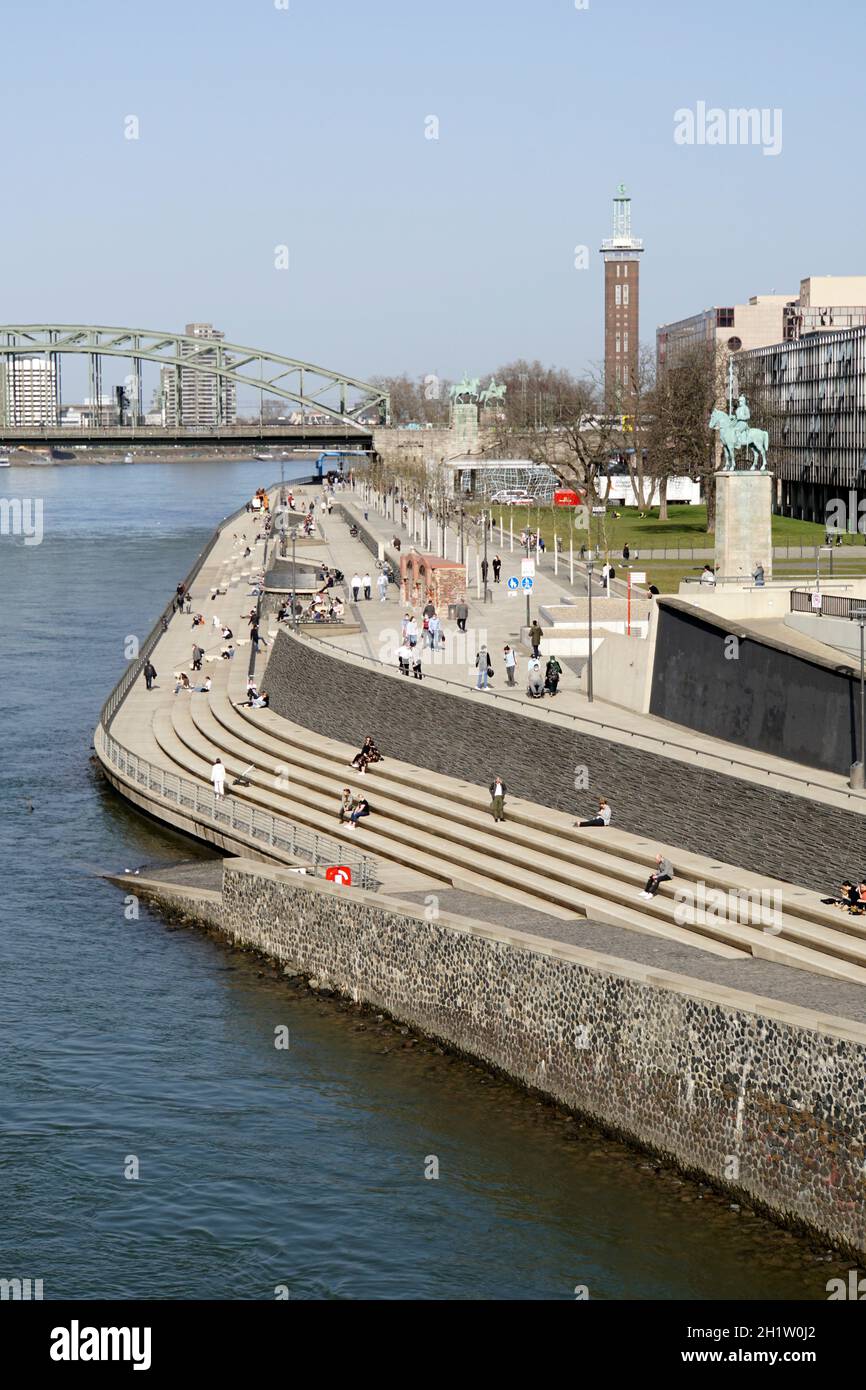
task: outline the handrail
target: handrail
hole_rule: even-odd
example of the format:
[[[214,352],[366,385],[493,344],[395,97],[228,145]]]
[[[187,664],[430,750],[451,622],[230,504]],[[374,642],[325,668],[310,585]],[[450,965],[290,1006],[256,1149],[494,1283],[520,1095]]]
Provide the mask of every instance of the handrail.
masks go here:
[[[102,706],[94,740],[111,763],[148,791],[210,820],[217,826],[228,824],[234,829],[299,857],[311,859],[317,874],[320,863],[345,864],[357,874],[359,886],[375,891],[379,885],[374,858],[361,854],[328,837],[303,829],[285,818],[261,811],[235,798],[229,798],[225,810],[217,806],[212,790],[171,773],[124,749],[110,734],[111,723],[164,632],[175,609],[176,598],[171,599],[139,649],[139,654],[127,667]],[[203,566],[225,527],[246,513],[246,503],[218,523],[210,539],[197,557],[184,582],[187,592]],[[245,825],[242,810],[250,812]],[[268,488],[269,492],[279,485],[275,483]]]
[[[862,794],[829,786],[823,782],[772,769],[763,769],[748,761],[695,748],[691,745],[645,732],[628,729],[614,723],[593,720],[581,715],[555,710],[549,705],[532,708],[533,715],[544,712],[555,715],[557,720],[569,720],[600,737],[605,730],[628,738],[633,741],[640,740],[657,745],[659,750],[676,749],[689,753],[697,760],[704,759],[745,769],[753,775],[760,774],[769,778],[776,778],[846,798],[860,808],[864,806]],[[340,658],[381,667],[390,675],[397,676],[388,664],[378,658],[345,650],[318,633],[308,630],[305,634],[323,646],[331,647]],[[451,686],[465,695],[467,686],[443,676],[427,674],[426,679],[442,685]],[[519,706],[514,710],[514,700],[487,688],[495,700],[504,700],[507,707],[520,716],[527,714],[528,710]]]
[[[211,788],[191,781],[126,750],[100,723],[95,733],[95,744],[102,757],[134,783],[145,788],[149,797],[156,796],[201,819],[207,819],[220,829],[228,828],[251,839],[285,851],[293,857],[311,861],[315,875],[320,875],[322,865],[345,865],[351,869],[356,886],[374,891],[379,887],[374,860],[326,836],[297,825],[287,819],[262,810],[235,797],[218,802]]]

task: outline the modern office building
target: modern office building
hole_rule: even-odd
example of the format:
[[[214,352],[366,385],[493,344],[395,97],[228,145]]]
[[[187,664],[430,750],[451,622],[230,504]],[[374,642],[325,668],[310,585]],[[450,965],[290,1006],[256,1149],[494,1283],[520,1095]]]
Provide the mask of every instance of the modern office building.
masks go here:
[[[53,358],[26,358],[12,355],[0,369],[0,400],[3,421],[8,427],[35,428],[52,426],[58,423],[58,388],[56,363]]]
[[[656,333],[657,368],[662,371],[686,349],[699,343],[715,343],[735,353],[798,338],[811,332],[857,326],[866,322],[866,276],[821,276],[802,279],[798,295],[773,293],[753,296],[747,303],[712,307],[686,318],[659,326]]]
[[[824,522],[831,502],[843,500],[849,515],[857,516],[860,501],[866,498],[866,319],[861,326],[839,329],[828,325],[797,338],[744,352],[736,365],[739,385],[751,393],[754,421],[769,430],[769,463],[776,482],[776,506],[783,514],[802,519]]]
[[[621,183],[613,200],[613,236],[602,241],[601,250],[605,269],[604,304],[604,383],[606,403],[614,413],[629,413],[628,406],[637,389],[639,357],[639,259],[644,249],[642,240],[631,235],[631,201]]]
[[[162,419],[167,427],[214,429],[221,425],[235,423],[237,416],[236,390],[234,384],[221,379],[216,373],[189,367],[162,367],[161,373]],[[210,341],[215,343],[224,340],[224,333],[209,323],[186,324],[185,335],[205,341],[201,344],[182,342],[180,352],[182,358],[195,357],[198,363],[206,367],[216,367],[218,360],[218,349],[205,346]]]
[[[790,294],[755,295],[745,304],[710,307],[685,319],[661,325],[656,332],[657,369],[662,372],[688,349],[699,344],[725,346],[730,353],[782,341],[785,336],[786,310],[795,297]]]

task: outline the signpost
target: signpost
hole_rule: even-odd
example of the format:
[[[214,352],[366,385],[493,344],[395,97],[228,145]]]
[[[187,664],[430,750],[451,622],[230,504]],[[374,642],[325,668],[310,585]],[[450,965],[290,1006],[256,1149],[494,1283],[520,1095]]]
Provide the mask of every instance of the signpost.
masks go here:
[[[525,591],[526,597],[526,626],[529,627],[531,622],[530,603],[530,596],[534,582],[533,574],[526,572],[520,582],[521,588]],[[534,571],[534,563],[530,560],[524,560],[522,563],[524,567],[528,565],[532,566]]]

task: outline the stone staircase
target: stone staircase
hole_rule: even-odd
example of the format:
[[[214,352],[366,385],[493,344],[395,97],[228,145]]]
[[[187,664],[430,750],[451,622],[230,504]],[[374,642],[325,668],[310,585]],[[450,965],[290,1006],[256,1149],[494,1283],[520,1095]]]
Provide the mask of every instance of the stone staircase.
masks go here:
[[[236,707],[244,697],[245,677],[239,662],[216,670],[210,695],[178,695],[170,706],[154,712],[153,735],[163,757],[186,776],[207,782],[214,757],[222,757],[230,780],[249,767],[250,786],[234,789],[232,794],[392,864],[407,865],[429,881],[500,897],[563,919],[587,917],[695,947],[729,960],[751,955],[857,983],[866,983],[866,919],[851,918],[821,904],[815,892],[779,881],[762,880],[747,871],[614,829],[575,829],[570,816],[509,797],[505,824],[493,824],[486,789],[390,759],[371,768],[362,780],[349,765],[355,750],[335,739],[321,737],[268,711]],[[697,896],[700,882],[710,891],[781,894],[781,926],[765,927],[734,911],[728,920],[697,912],[689,922],[677,921],[675,891],[690,890]],[[342,786],[365,790],[373,815],[355,831],[338,823],[336,811]],[[651,903],[637,897],[659,849],[674,861],[676,876]]]

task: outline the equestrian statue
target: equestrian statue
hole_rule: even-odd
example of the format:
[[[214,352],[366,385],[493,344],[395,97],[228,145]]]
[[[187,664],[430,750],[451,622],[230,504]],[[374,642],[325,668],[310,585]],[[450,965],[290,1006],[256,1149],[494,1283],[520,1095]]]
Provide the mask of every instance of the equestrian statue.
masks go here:
[[[749,427],[751,413],[746,397],[741,393],[735,412],[730,414],[718,408],[714,409],[709,420],[709,429],[718,431],[725,456],[721,471],[736,471],[736,452],[742,448],[749,449],[752,462],[750,471],[767,471],[768,431]]]

